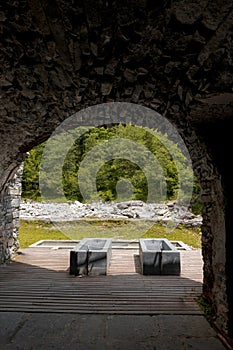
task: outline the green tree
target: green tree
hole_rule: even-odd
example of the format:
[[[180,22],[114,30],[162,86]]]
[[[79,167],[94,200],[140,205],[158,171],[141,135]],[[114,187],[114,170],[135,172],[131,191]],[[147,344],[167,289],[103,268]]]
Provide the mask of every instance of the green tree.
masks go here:
[[[150,201],[160,201],[175,199],[185,203],[192,192],[192,190],[196,198],[200,192],[200,186],[195,178],[188,160],[181,151],[180,147],[159,131],[136,126],[119,124],[109,128],[104,127],[92,128],[83,127],[56,135],[50,140],[48,146],[46,143],[36,147],[30,152],[30,156],[25,160],[23,178],[23,197],[37,199],[40,195],[40,187],[48,194],[50,198],[56,200],[60,198],[80,201],[102,199],[106,201],[111,200],[118,200],[124,197],[123,189],[119,190],[120,183],[125,185],[133,199],[148,200],[148,194]],[[40,170],[41,157],[43,165]]]
[[[29,155],[24,162],[24,166],[22,178],[22,196],[25,198],[36,200],[40,199],[41,193],[40,195],[39,180],[40,164],[43,151],[44,147],[44,144],[40,144],[34,148],[30,151]]]

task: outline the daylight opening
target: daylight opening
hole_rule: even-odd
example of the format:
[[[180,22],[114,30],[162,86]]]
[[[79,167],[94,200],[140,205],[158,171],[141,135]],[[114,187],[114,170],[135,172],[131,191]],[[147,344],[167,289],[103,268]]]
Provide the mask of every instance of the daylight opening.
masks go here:
[[[56,140],[51,142],[52,148],[48,147],[46,142],[37,146],[30,151],[29,157],[25,160],[22,181],[21,223],[19,232],[20,244],[24,247],[44,239],[71,240],[78,240],[88,237],[111,237],[116,240],[126,240],[155,237],[165,237],[174,241],[181,241],[191,247],[201,248],[201,228],[202,219],[201,214],[202,204],[200,200],[200,185],[194,176],[193,171],[185,154],[181,150],[178,144],[169,139],[167,134],[147,127],[136,126],[129,123],[116,125],[92,127],[81,127],[75,131],[79,136],[74,141],[64,157],[64,142],[56,143],[56,158],[52,149]],[[46,147],[46,164],[52,171],[49,175],[46,166],[41,171],[41,164],[44,151]],[[46,193],[47,199],[41,192],[41,182]],[[59,160],[61,154],[64,160],[62,164]],[[189,202],[187,207],[187,198]]]

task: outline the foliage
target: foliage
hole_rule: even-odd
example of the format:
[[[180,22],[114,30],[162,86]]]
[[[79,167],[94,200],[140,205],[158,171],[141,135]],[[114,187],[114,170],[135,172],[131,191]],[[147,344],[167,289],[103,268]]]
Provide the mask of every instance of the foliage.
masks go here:
[[[203,202],[201,198],[201,187],[197,180],[195,178],[194,181],[194,185],[192,197],[190,205],[191,206],[191,210],[194,215],[198,215],[202,213],[203,206]]]
[[[44,147],[44,144],[40,144],[34,148],[30,151],[30,155],[28,157],[24,162],[24,168],[22,178],[22,196],[25,198],[29,198],[34,200],[38,200],[40,197],[39,180],[40,164],[43,151]]]
[[[79,128],[73,132],[74,137],[68,133],[61,134],[49,141],[49,147],[44,148],[46,144],[35,147],[30,153],[30,157],[25,160],[23,177],[22,196],[26,198],[39,199],[41,195],[40,190],[41,186],[50,200],[61,200],[62,196],[67,200],[91,201],[101,199],[105,201],[137,199],[152,202],[162,202],[166,200],[177,199],[178,193],[182,195],[178,200],[185,202],[194,188],[194,193],[199,193],[200,189],[197,181],[193,181],[193,172],[187,159],[178,146],[169,139],[166,134],[162,134],[158,131],[126,124],[126,126],[119,125],[108,128],[103,127],[97,128]],[[46,158],[41,172],[40,165],[42,154],[46,148]],[[70,142],[71,146],[67,152],[66,147]],[[49,170],[51,175],[47,175]]]
[[[196,300],[200,307],[204,312],[206,316],[208,319],[212,319],[214,318],[216,314],[216,310],[215,310],[214,306],[211,301],[207,299],[208,298],[203,295],[205,294],[200,294],[196,299]]]

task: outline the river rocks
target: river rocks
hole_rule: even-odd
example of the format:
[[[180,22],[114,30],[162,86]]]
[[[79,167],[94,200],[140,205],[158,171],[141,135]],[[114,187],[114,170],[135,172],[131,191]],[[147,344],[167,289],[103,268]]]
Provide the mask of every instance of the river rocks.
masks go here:
[[[92,218],[101,219],[137,219],[152,220],[156,222],[160,222],[167,223],[172,221],[178,224],[182,224],[188,227],[200,227],[202,223],[202,216],[196,216],[192,213],[184,206],[173,203],[162,204],[146,203],[142,201],[130,201],[117,203],[101,202],[84,204],[77,201],[73,202],[59,203],[27,202],[25,201],[21,203],[20,213],[20,217],[24,219],[34,220],[36,219],[46,221],[69,221]]]

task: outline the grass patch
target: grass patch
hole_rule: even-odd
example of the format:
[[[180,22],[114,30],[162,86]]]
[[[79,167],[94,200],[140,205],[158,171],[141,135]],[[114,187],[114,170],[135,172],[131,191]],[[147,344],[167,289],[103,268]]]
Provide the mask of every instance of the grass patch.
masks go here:
[[[34,243],[40,240],[65,240],[70,239],[79,240],[85,238],[108,237],[116,240],[121,239],[129,240],[141,238],[166,238],[170,240],[175,240],[182,241],[186,244],[195,248],[201,248],[201,237],[200,230],[196,230],[183,227],[181,225],[169,232],[164,225],[157,223],[153,223],[149,221],[139,220],[83,220],[72,222],[52,223],[48,223],[40,221],[36,221],[22,220],[21,218],[19,232],[19,242],[21,248],[25,248]]]
[[[170,232],[163,226],[160,224],[156,224],[146,233],[146,237],[142,237],[145,238],[167,238],[168,240],[181,241],[190,246],[194,248],[201,248],[201,237],[200,230],[187,228],[181,225],[176,228]]]
[[[61,232],[52,225],[53,224],[37,221],[29,221],[20,219],[19,238],[20,249],[21,248],[26,248],[30,246],[32,244],[40,240],[50,239],[53,240],[63,240],[68,238]]]

